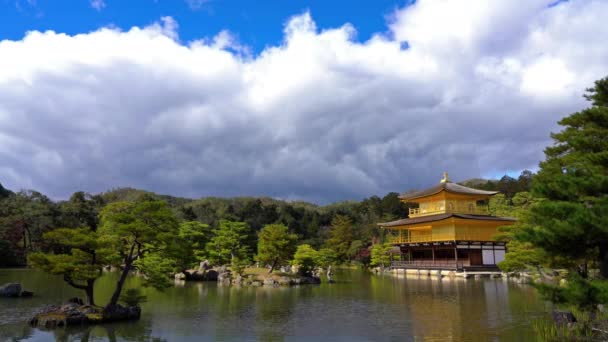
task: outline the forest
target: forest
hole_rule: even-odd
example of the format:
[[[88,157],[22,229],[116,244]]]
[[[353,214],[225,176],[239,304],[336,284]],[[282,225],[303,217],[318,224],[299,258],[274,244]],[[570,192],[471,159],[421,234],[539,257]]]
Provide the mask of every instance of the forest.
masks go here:
[[[210,226],[209,234],[213,234],[212,230],[219,227],[222,221],[241,222],[247,226],[246,243],[250,261],[257,252],[258,233],[265,225],[278,224],[286,226],[289,232],[297,236],[297,245],[307,244],[315,248],[329,247],[338,251],[340,262],[350,262],[369,263],[369,246],[381,239],[382,234],[376,223],[408,217],[408,207],[400,201],[396,192],[389,193],[382,197],[374,196],[358,201],[344,201],[323,206],[299,201],[292,202],[263,197],[241,197],[231,198],[209,197],[198,199],[190,199],[157,194],[138,189],[126,188],[115,189],[99,194],[76,192],[67,200],[55,201],[35,190],[10,191],[0,185],[0,267],[26,266],[28,253],[50,250],[52,244],[43,237],[45,233],[61,228],[73,229],[87,227],[95,231],[99,223],[99,214],[106,205],[118,202],[134,202],[142,198],[164,201],[179,222],[197,222]],[[517,193],[529,191],[533,172],[525,171],[517,178],[506,176],[499,180],[482,180],[478,179],[461,182],[465,185],[482,189],[499,191],[505,195],[496,197],[496,207],[503,211],[509,211],[512,204],[511,200]],[[341,222],[341,226],[335,226],[336,222]]]

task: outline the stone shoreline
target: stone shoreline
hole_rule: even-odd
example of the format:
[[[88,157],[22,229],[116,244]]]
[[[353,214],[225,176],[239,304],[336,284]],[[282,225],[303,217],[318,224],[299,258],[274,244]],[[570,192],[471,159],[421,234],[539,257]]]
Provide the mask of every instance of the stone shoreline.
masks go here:
[[[62,305],[51,305],[43,309],[34,315],[28,322],[31,326],[49,329],[68,326],[91,324],[97,324],[120,321],[136,320],[140,318],[141,310],[139,306],[133,306],[125,307],[118,304],[110,310],[100,307],[88,305],[84,305],[76,300]]]

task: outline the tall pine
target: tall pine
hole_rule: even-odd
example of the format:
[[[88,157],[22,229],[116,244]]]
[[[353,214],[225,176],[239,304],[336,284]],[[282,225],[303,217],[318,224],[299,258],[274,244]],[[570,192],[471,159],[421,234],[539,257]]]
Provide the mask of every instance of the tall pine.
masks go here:
[[[551,135],[555,143],[545,149],[546,160],[540,164],[540,169],[534,180],[533,189],[534,194],[545,199],[533,207],[530,218],[530,226],[523,238],[546,251],[550,255],[561,256],[571,259],[579,265],[578,272],[584,278],[588,277],[587,267],[591,262],[599,267],[602,278],[608,278],[608,77],[595,82],[595,86],[587,90],[586,98],[593,103],[591,107],[575,113],[558,122],[564,129]]]

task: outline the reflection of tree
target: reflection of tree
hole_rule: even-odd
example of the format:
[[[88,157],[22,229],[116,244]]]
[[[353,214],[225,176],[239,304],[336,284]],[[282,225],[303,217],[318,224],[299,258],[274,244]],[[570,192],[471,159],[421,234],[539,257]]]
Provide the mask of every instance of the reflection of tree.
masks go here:
[[[113,342],[126,340],[129,341],[166,341],[160,338],[151,336],[152,332],[150,321],[137,321],[139,322],[122,323],[118,323],[103,325],[96,325],[73,327],[69,327],[62,329],[56,329],[52,331],[56,341],[66,342],[71,341],[80,341],[84,342],[97,340],[100,338],[107,338],[108,341]]]
[[[307,298],[311,297],[315,286],[313,285],[305,285],[297,287],[289,287],[269,288],[265,287],[256,289],[255,307],[256,309],[256,333],[260,339],[267,341],[283,341],[285,332],[291,329],[287,326],[292,320],[292,314],[296,311],[298,303],[305,303]]]
[[[4,325],[0,327],[0,340],[5,341],[20,341],[25,340],[31,338],[33,333],[33,329],[28,325]]]

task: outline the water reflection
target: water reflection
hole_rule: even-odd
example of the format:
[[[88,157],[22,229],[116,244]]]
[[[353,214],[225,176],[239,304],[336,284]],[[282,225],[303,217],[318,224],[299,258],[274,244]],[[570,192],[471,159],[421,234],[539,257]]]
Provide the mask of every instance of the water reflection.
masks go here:
[[[0,271],[0,282],[20,281],[40,295],[31,300],[15,301],[20,305],[15,307],[0,299],[0,339],[14,337],[18,340],[50,340],[73,341],[79,340],[142,341],[165,339],[169,341],[230,340],[261,340],[278,341],[300,339],[323,339],[331,336],[333,340],[355,341],[360,340],[527,340],[533,337],[528,321],[542,312],[545,308],[530,288],[501,280],[466,280],[458,278],[449,280],[432,277],[407,277],[377,276],[358,271],[345,271],[335,274],[339,283],[288,288],[220,287],[213,283],[181,283],[163,293],[148,289],[144,291],[149,301],[144,304],[142,318],[139,322],[47,332],[24,327],[23,319],[42,305],[57,302],[75,294],[60,280],[38,272]],[[106,300],[116,279],[115,275],[107,274],[99,281],[100,290],[96,297],[102,302]],[[133,277],[128,280],[127,287],[141,286],[140,279]],[[21,318],[5,318],[19,314]]]

